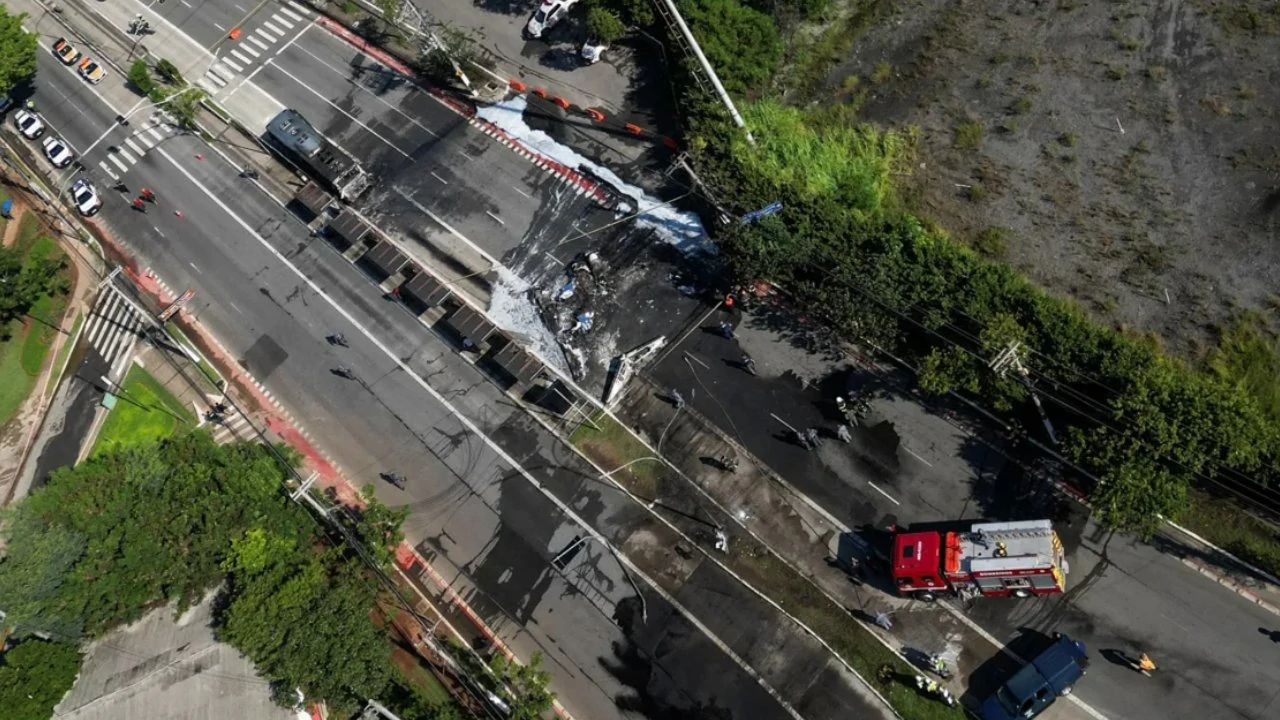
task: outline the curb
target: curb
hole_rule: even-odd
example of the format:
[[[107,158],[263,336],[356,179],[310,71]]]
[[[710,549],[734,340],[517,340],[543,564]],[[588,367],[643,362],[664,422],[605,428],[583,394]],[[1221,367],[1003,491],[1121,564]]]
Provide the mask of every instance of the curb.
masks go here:
[[[1237,594],[1264,609],[1274,614],[1280,615],[1280,608],[1259,596],[1256,592],[1239,582],[1194,559],[1188,558],[1181,558],[1182,563],[1200,574],[1233,591]]]

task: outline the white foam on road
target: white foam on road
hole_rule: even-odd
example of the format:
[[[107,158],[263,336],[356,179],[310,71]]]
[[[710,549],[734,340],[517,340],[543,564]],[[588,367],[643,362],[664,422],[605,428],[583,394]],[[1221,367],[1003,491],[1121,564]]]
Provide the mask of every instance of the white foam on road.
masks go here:
[[[523,113],[527,105],[527,98],[521,94],[498,103],[482,107],[477,112],[477,117],[491,123],[532,151],[555,161],[571,169],[585,167],[635,201],[639,214],[636,221],[642,225],[653,227],[662,238],[683,253],[701,252],[715,254],[718,250],[708,237],[697,214],[677,210],[648,195],[641,189],[625,182],[609,169],[591,162],[570,148],[554,140],[544,132],[531,129],[524,121]]]
[[[490,303],[487,312],[491,320],[501,328],[517,336],[521,343],[532,348],[540,357],[554,364],[562,372],[568,372],[561,348],[554,335],[541,320],[535,306],[527,297],[531,285],[504,267],[497,266],[498,279],[491,287]]]

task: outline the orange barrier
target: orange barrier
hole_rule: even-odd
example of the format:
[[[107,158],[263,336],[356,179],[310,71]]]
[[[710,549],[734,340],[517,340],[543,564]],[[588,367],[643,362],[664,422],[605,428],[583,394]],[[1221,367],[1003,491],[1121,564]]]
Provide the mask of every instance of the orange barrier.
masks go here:
[[[527,87],[524,83],[518,80],[512,79],[509,82],[509,87],[514,90],[518,92],[522,93],[526,91]]]
[[[227,36],[233,40],[237,40],[241,35],[241,28],[237,27],[233,27]]]
[[[597,122],[603,122],[606,118],[604,113],[598,109],[592,108],[587,108],[583,112]]]
[[[678,149],[678,144],[673,138],[667,137],[663,137],[662,142],[665,147],[669,149],[674,150]]]
[[[533,89],[533,94],[541,98],[546,99],[548,96],[546,89],[538,87]]]
[[[626,129],[633,134],[638,136],[644,134],[644,129],[639,126],[632,123],[627,123],[625,126]]]
[[[552,98],[552,102],[563,109],[568,110],[571,104],[565,99],[561,97],[557,96]]]

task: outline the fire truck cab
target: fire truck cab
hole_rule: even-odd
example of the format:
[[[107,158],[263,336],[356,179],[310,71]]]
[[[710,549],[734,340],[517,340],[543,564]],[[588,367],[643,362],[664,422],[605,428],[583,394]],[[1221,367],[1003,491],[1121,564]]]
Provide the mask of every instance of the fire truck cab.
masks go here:
[[[1063,547],[1049,520],[973,524],[967,532],[941,532],[935,531],[903,532],[894,537],[891,571],[895,586],[900,594],[931,602],[940,594],[952,593],[964,596],[1019,597],[1063,593],[1068,568]]]

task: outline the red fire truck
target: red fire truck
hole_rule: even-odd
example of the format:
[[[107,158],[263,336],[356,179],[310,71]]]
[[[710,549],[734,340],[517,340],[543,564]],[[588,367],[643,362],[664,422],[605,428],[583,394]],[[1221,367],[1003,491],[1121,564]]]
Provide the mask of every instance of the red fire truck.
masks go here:
[[[1048,520],[1027,521],[973,524],[967,532],[943,532],[933,531],[903,532],[894,536],[891,570],[895,586],[900,594],[930,602],[944,592],[963,596],[1024,597],[1063,593],[1068,568],[1062,543]]]

